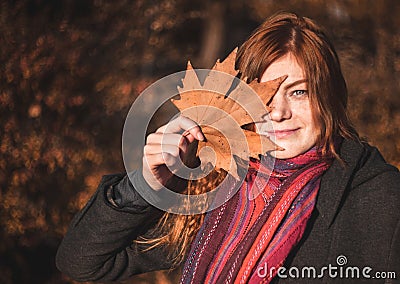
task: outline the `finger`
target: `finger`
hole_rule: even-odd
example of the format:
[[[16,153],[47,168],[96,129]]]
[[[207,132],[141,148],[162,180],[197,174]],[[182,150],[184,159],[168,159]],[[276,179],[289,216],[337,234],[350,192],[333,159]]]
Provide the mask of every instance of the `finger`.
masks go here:
[[[146,140],[146,145],[150,144],[169,145],[177,145],[181,150],[185,152],[187,148],[187,144],[191,141],[188,141],[187,137],[179,134],[164,133],[166,134],[158,133],[153,133],[149,135],[148,136]]]
[[[144,148],[144,155],[148,156],[162,153],[166,153],[171,155],[175,157],[178,157],[179,155],[180,149],[178,146],[174,145],[170,145],[152,144],[146,144]]]
[[[202,141],[204,140],[204,136],[201,131],[201,128],[192,120],[188,118],[183,116],[179,116],[179,117],[173,120],[167,124],[159,128],[156,132],[161,133],[179,133],[183,131],[184,135],[191,142],[195,139]]]
[[[143,157],[143,161],[144,165],[146,163],[148,167],[148,168],[153,169],[162,165],[166,165],[168,167],[173,167],[179,160],[178,158],[173,155],[169,154],[170,153],[162,152],[164,153],[151,154]]]

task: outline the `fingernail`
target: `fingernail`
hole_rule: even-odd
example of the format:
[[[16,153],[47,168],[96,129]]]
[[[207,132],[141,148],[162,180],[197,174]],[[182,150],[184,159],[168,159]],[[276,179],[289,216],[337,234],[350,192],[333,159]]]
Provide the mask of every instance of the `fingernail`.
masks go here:
[[[199,132],[197,135],[198,140],[203,141],[204,139],[204,138],[203,134]]]

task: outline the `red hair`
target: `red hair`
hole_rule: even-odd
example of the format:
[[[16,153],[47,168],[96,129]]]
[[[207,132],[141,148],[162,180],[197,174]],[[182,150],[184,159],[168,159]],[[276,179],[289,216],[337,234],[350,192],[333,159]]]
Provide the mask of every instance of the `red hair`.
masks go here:
[[[331,152],[338,158],[333,141],[335,135],[354,140],[359,140],[358,135],[348,118],[347,109],[348,92],[337,54],[322,28],[310,19],[291,13],[278,13],[268,19],[256,29],[246,42],[239,49],[236,62],[237,68],[250,81],[256,78],[260,79],[267,67],[276,60],[290,53],[296,58],[299,64],[304,69],[310,96],[310,101],[315,121],[319,123],[321,130],[317,144],[322,147],[324,153]]]

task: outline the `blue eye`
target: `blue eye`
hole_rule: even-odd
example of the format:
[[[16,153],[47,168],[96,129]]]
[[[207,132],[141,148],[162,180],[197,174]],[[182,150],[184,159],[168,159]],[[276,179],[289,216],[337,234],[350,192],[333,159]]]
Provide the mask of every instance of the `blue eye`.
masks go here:
[[[297,90],[293,91],[292,95],[298,97],[299,97],[307,95],[307,91],[305,90]]]

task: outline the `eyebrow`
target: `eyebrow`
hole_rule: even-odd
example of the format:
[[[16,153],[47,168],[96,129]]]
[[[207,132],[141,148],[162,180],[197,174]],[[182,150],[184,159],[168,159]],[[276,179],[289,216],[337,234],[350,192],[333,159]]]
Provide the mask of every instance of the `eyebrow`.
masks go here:
[[[291,88],[296,85],[306,82],[308,81],[305,79],[300,79],[302,80],[298,80],[291,83],[284,87],[285,90],[287,90]]]

